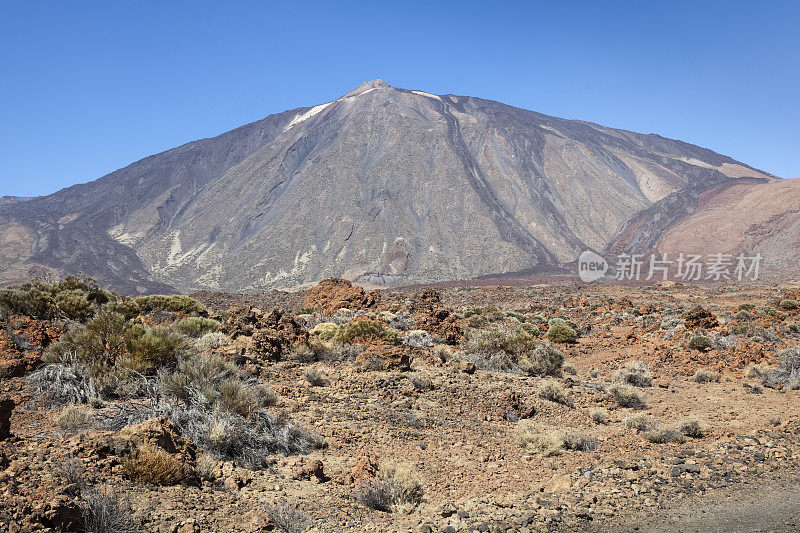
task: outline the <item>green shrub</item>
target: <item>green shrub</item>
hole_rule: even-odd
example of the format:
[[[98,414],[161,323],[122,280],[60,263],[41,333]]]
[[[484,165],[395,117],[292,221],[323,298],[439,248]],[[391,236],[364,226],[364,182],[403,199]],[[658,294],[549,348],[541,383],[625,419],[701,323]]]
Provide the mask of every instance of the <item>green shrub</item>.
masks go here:
[[[82,279],[74,276],[68,276],[58,281],[50,281],[41,276],[25,283],[0,290],[0,311],[6,314],[17,314],[43,320],[52,320],[62,318],[84,322],[91,318],[100,307],[107,302],[118,297],[114,293],[99,288],[95,280],[87,277]]]
[[[192,314],[205,315],[207,312],[204,306],[196,300],[187,296],[181,295],[152,295],[135,297],[134,301],[139,306],[141,314],[147,314],[156,311],[166,311],[179,312],[183,311]]]
[[[399,345],[401,342],[400,334],[396,331],[386,327],[384,323],[378,320],[370,319],[364,320],[356,320],[340,326],[334,335],[333,340],[347,344],[351,344],[358,340],[362,340],[371,338],[378,338],[391,345]]]
[[[785,299],[780,302],[779,307],[784,310],[797,310],[800,306],[796,300],[789,299]]]
[[[167,328],[161,327],[145,328],[143,335],[130,335],[127,346],[131,356],[125,360],[125,366],[141,373],[149,373],[160,367],[175,365],[179,355],[186,347],[186,343],[183,337]]]
[[[314,326],[309,332],[312,335],[316,335],[319,339],[324,341],[331,340],[335,337],[339,329],[338,325],[332,322],[323,322]]]
[[[192,337],[200,337],[208,333],[217,331],[221,327],[221,323],[219,321],[203,317],[187,317],[175,321],[172,325],[173,328],[180,333]]]
[[[537,325],[527,322],[523,322],[520,326],[527,334],[535,337],[539,335],[540,333],[539,327]]]
[[[710,337],[703,335],[696,335],[691,338],[688,342],[687,347],[690,349],[699,351],[704,352],[708,350],[712,347],[713,343],[712,339]]]
[[[574,343],[577,338],[577,331],[565,323],[561,322],[557,322],[550,326],[545,334],[545,338],[551,342],[560,343]]]
[[[58,343],[50,346],[46,351],[43,358],[51,362],[77,362],[92,365],[112,365],[127,353],[128,327],[123,315],[110,311],[102,310],[84,325],[69,331],[61,337]]]

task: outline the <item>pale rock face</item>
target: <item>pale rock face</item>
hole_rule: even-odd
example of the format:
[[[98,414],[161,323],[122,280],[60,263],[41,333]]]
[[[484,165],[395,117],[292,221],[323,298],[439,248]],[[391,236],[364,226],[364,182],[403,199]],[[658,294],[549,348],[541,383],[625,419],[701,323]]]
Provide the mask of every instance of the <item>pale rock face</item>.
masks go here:
[[[33,267],[94,275],[104,283],[129,292],[208,288],[231,291],[254,291],[301,286],[334,275],[368,283],[390,285],[503,274],[560,272],[586,248],[653,246],[669,225],[651,224],[646,232],[629,230],[626,222],[646,213],[674,223],[691,212],[690,199],[680,211],[661,205],[686,190],[692,198],[726,181],[750,176],[771,181],[776,179],[732,159],[686,143],[547,116],[482,99],[404,90],[374,79],[330,103],[279,113],[211,139],[203,139],[144,159],[90,183],[71,187],[46,197],[0,202],[0,235],[27,236],[18,260],[4,256],[8,274],[1,281],[15,281]]]

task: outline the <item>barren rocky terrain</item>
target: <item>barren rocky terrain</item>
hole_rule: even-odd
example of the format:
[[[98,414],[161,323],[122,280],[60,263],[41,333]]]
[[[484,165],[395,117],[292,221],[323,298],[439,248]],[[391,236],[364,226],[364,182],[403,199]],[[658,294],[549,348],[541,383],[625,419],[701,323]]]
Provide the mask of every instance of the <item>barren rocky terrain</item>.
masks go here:
[[[796,530],[797,514],[770,494],[785,494],[784,502],[796,501],[800,460],[800,377],[798,289],[765,285],[704,287],[669,284],[641,287],[519,284],[366,291],[343,280],[326,280],[306,293],[268,293],[246,296],[198,292],[194,297],[122,298],[75,280],[9,289],[1,292],[0,372],[0,529],[11,531],[583,531],[636,530],[727,531],[752,523],[774,531]]]

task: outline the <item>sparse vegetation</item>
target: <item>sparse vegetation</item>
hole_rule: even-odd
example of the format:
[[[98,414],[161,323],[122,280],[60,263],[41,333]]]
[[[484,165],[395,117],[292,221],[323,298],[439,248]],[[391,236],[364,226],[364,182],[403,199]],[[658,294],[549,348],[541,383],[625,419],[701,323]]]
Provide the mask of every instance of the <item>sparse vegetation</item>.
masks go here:
[[[141,444],[130,457],[123,461],[123,468],[122,472],[124,477],[138,483],[154,485],[175,485],[192,481],[196,474],[193,468],[180,460],[178,455],[168,453],[159,447],[148,444]]]
[[[688,340],[687,347],[690,349],[702,352],[708,351],[713,345],[713,340],[709,337],[705,335],[695,335]]]
[[[645,401],[637,389],[633,386],[621,383],[614,383],[609,389],[610,394],[621,407],[626,407],[636,409],[643,409],[647,406]]]
[[[551,342],[560,343],[574,343],[578,337],[576,330],[571,327],[564,321],[558,321],[551,324],[544,337]]]
[[[547,380],[541,384],[537,390],[537,394],[540,398],[557,403],[567,405],[571,404],[562,385],[558,382],[554,380]]]
[[[518,438],[519,445],[531,453],[535,453],[544,457],[561,455],[565,450],[584,451],[591,451],[595,449],[597,445],[595,438],[572,431],[543,433],[532,430],[522,433]]]
[[[134,301],[138,306],[142,314],[147,314],[156,311],[186,312],[192,314],[205,315],[207,311],[203,305],[195,299],[182,295],[152,295],[136,297]]]
[[[684,435],[693,438],[701,438],[704,436],[704,432],[700,423],[700,422],[694,419],[689,419],[681,422],[679,426],[679,431]]]
[[[536,344],[533,350],[526,354],[520,361],[519,366],[522,371],[530,375],[552,375],[557,374],[559,370],[563,368],[564,354],[554,345],[547,342],[541,342]]]
[[[377,338],[390,345],[398,345],[402,342],[398,331],[387,327],[384,323],[379,320],[369,319],[364,320],[355,320],[339,326],[332,339],[345,344],[352,344],[360,340],[365,340],[371,338]]]
[[[310,515],[296,507],[291,506],[284,502],[265,506],[264,511],[274,525],[277,530],[283,533],[301,533],[307,530],[313,525],[313,521]]]
[[[304,372],[304,378],[310,385],[315,386],[324,386],[328,384],[327,375],[322,371],[318,369],[311,368],[307,368]]]
[[[624,367],[617,371],[614,377],[615,381],[638,387],[650,387],[652,383],[652,377],[649,365],[642,361],[629,361]]]
[[[207,333],[202,336],[195,342],[194,347],[196,350],[201,352],[213,350],[227,345],[230,343],[230,339],[224,334],[220,332],[210,332],[212,333]]]
[[[701,369],[697,369],[692,379],[695,382],[700,383],[719,382],[721,378],[721,374],[718,372],[712,370],[700,368]]]
[[[87,533],[136,533],[140,531],[132,518],[132,510],[127,500],[106,488],[92,488],[81,493],[79,502],[84,524],[83,530]]]
[[[609,419],[609,415],[607,410],[600,408],[595,408],[589,411],[589,416],[591,420],[598,424],[604,425],[608,424]]]
[[[74,404],[68,404],[55,413],[55,423],[61,428],[67,430],[75,430],[87,427],[90,423],[92,418],[89,410],[83,406]]]
[[[649,416],[643,413],[639,414],[631,415],[622,420],[625,426],[630,429],[634,429],[639,432],[643,431],[651,426],[651,422]]]
[[[796,300],[788,299],[783,299],[779,304],[780,309],[787,311],[797,310],[800,306]]]
[[[353,495],[355,499],[364,505],[372,509],[387,512],[395,510],[406,510],[414,507],[421,503],[424,495],[424,488],[412,471],[408,468],[403,466],[391,466],[381,470],[377,477],[362,484],[357,492]]]

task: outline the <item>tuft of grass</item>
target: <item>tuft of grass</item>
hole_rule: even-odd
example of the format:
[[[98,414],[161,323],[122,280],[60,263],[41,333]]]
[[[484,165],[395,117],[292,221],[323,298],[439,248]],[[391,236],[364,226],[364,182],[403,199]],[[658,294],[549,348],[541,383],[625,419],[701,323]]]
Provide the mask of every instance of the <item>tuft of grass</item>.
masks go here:
[[[667,430],[656,428],[651,428],[643,431],[643,436],[649,441],[653,443],[660,444],[675,442],[680,443],[685,441],[685,437],[682,433],[672,430]]]
[[[609,418],[609,414],[607,410],[600,408],[596,408],[589,411],[589,418],[598,424],[604,425],[608,424]]]
[[[68,404],[55,413],[54,421],[60,428],[73,431],[79,429],[89,426],[92,419],[91,412],[83,406],[75,404]]]
[[[707,352],[713,345],[713,341],[710,336],[702,335],[696,335],[691,337],[686,346],[690,349],[702,352]]]
[[[584,451],[591,451],[595,449],[597,445],[596,438],[572,431],[566,432],[558,432],[542,433],[534,431],[528,431],[518,436],[518,442],[526,451],[546,457],[561,455],[565,450]]]
[[[622,407],[626,407],[636,409],[642,409],[646,408],[646,402],[638,390],[633,386],[621,383],[614,383],[608,390],[616,402]]]
[[[537,396],[546,400],[567,405],[570,403],[563,387],[560,383],[551,379],[542,383],[537,390]]]
[[[156,446],[149,444],[141,444],[131,456],[124,460],[122,473],[125,478],[141,484],[160,485],[164,486],[175,485],[191,481],[195,474],[193,467],[181,461],[177,455],[171,454]]]
[[[358,491],[354,493],[353,497],[362,504],[372,509],[385,512],[407,510],[417,506],[422,502],[424,494],[424,488],[412,470],[402,465],[394,465],[381,470],[377,477],[362,484]]]
[[[699,368],[695,373],[692,379],[695,382],[700,383],[719,382],[721,378],[721,373],[711,370]]]
[[[700,422],[694,419],[688,419],[681,422],[679,426],[679,431],[684,435],[693,438],[701,438],[704,436],[704,432],[700,423]]]
[[[296,507],[288,505],[285,501],[280,503],[268,505],[264,507],[264,511],[274,525],[277,530],[283,533],[301,533],[311,528],[313,521],[309,514]]]
[[[618,370],[614,377],[615,381],[638,387],[650,387],[652,384],[652,377],[649,365],[642,361],[629,361],[624,367]]]
[[[643,431],[650,427],[651,423],[649,418],[646,414],[642,413],[640,414],[630,415],[623,420],[623,424],[630,429],[634,429],[639,432]]]
[[[197,457],[195,467],[198,477],[202,480],[212,482],[216,480],[217,462],[212,458],[203,454]]]
[[[203,352],[213,350],[228,345],[230,342],[230,338],[222,332],[211,332],[203,335],[195,342],[194,347],[197,351]]]
[[[783,310],[795,310],[800,308],[800,304],[796,300],[790,299],[784,299],[779,303],[779,307]]]
[[[82,492],[79,503],[84,524],[83,531],[87,533],[136,533],[140,531],[132,517],[133,513],[130,505],[127,500],[105,488],[93,488]]]
[[[328,385],[328,379],[326,374],[322,371],[318,369],[311,368],[307,368],[303,373],[304,378],[310,385],[315,386],[324,386]]]
[[[564,363],[561,368],[563,372],[564,372],[571,375],[575,375],[577,374],[577,370],[573,364],[571,363]]]
[[[768,366],[762,363],[751,363],[746,366],[744,371],[745,377],[750,378],[756,378],[761,379],[769,373],[770,369]]]

